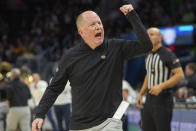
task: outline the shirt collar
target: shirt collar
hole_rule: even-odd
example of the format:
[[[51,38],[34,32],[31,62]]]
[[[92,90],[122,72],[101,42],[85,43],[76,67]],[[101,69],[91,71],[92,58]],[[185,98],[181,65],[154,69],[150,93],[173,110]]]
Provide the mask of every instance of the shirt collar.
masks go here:
[[[157,49],[157,50],[153,52],[153,51],[150,52],[153,54],[154,54],[160,51],[163,47],[162,45],[161,47]]]
[[[83,50],[95,51],[98,50],[105,48],[103,46],[105,42],[105,39],[102,44],[97,47],[93,50],[94,49],[90,48],[91,47],[82,40],[81,45],[80,43],[80,48]]]

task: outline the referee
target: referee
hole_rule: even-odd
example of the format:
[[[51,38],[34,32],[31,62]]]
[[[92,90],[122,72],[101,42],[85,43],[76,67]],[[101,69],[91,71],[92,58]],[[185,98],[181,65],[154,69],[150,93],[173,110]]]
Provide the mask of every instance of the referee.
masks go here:
[[[153,45],[153,47],[152,52],[149,53],[146,58],[146,67],[147,73],[141,90],[140,91],[139,96],[137,102],[137,106],[144,109],[143,110],[142,117],[142,125],[143,131],[171,131],[171,127],[170,124],[172,117],[173,101],[172,97],[171,88],[176,84],[181,81],[184,77],[183,71],[180,64],[179,59],[169,50],[165,47],[163,47],[161,42],[162,38],[160,30],[157,28],[151,28],[149,29],[148,30],[148,34],[150,38]],[[143,108],[142,103],[142,96],[147,93],[146,100],[146,101]]]

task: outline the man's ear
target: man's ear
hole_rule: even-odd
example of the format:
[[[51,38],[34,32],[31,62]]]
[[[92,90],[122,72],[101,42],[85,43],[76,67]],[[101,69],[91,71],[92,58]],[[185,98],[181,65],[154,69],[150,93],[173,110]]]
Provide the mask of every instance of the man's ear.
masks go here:
[[[83,33],[81,30],[81,29],[78,29],[78,33],[81,37]]]

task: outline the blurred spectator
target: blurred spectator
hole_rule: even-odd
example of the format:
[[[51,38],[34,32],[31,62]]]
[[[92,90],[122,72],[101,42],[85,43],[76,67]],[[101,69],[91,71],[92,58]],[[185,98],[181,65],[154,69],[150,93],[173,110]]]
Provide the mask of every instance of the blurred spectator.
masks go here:
[[[5,88],[6,82],[4,78],[2,76],[2,80],[0,77],[0,129],[5,130],[6,126],[6,115],[8,111],[8,107],[5,101],[4,101],[6,98],[6,93]]]
[[[122,92],[123,100],[128,102],[134,104],[136,103],[137,93],[136,92],[125,79],[124,81],[123,79],[122,84]],[[123,127],[123,131],[128,131],[128,116],[126,112],[124,116]]]
[[[188,63],[185,68],[185,74],[187,78],[185,79],[187,79],[187,83],[186,83],[188,88],[190,88],[196,90],[196,63]]]
[[[32,81],[31,75],[31,71],[28,67],[24,65],[25,66],[22,66],[20,70],[21,72],[21,80],[28,85],[29,89],[30,87],[30,85]]]
[[[37,73],[35,73],[31,76],[33,76],[33,81],[30,86],[30,90],[32,95],[35,106],[35,111],[37,106],[38,106],[39,102],[41,99],[47,86],[48,86],[48,83],[46,81],[42,80],[41,79],[39,74]],[[47,116],[51,124],[53,131],[58,131],[57,126],[55,122],[55,120],[53,116],[52,115],[52,108],[48,111]]]
[[[185,68],[185,78],[178,86],[178,87],[182,87],[178,89],[177,94],[177,95],[179,99],[183,99],[183,98],[185,99],[191,96],[196,95],[196,63],[188,63]]]
[[[186,24],[193,23],[195,19],[195,15],[192,9],[187,7],[184,12],[183,17],[182,15],[182,20],[183,24]]]
[[[6,128],[6,117],[8,110],[8,108],[6,102],[0,101],[0,131],[4,131]]]
[[[58,131],[64,131],[63,128],[63,123],[65,123],[66,129],[65,131],[69,131],[69,126],[71,115],[71,89],[70,82],[68,81],[65,88],[63,92],[59,95],[54,104],[55,113],[57,121],[58,127]],[[65,122],[62,121],[64,120]]]
[[[138,93],[138,92],[133,89],[128,82],[129,81],[123,80],[122,84],[123,94],[122,95],[124,100],[133,104],[137,103],[136,102],[137,97]]]
[[[27,104],[28,99],[32,98],[31,97],[31,96],[28,86],[20,80],[21,73],[19,69],[15,68],[11,70],[11,74],[10,78],[11,82],[6,85],[6,88],[7,98],[9,106],[9,110],[7,115],[6,126],[6,131],[16,130],[18,126],[20,127],[21,131],[30,131],[30,122],[31,118],[30,109]]]
[[[48,83],[42,80],[40,80],[40,78],[39,74],[35,73],[33,75],[32,73],[33,80],[31,84],[30,85],[30,89],[33,99],[35,106],[36,106],[38,105],[41,98],[48,84],[46,84]]]

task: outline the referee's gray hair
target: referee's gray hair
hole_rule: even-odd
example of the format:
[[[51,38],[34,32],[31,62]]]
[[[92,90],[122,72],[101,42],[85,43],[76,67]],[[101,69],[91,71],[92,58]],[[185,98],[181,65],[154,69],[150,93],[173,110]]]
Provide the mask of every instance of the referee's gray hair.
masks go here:
[[[16,68],[13,68],[11,71],[11,76],[13,76],[15,78],[19,78],[21,74],[21,73],[20,69]]]

